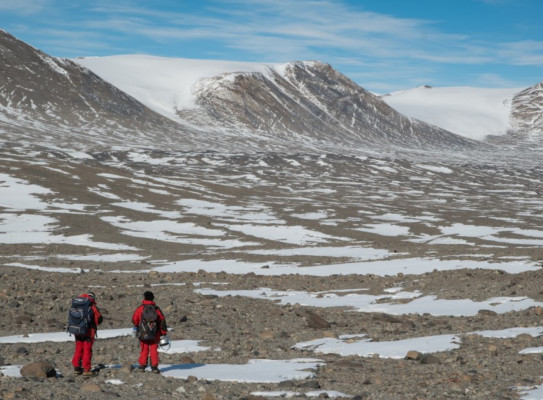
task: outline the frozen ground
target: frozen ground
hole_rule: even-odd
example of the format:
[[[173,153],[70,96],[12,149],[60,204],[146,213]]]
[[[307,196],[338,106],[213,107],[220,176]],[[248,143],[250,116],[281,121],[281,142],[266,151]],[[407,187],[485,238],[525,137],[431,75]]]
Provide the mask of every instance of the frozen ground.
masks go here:
[[[187,330],[193,336],[175,339],[168,359],[162,365],[164,376],[186,380],[190,374],[204,380],[271,383],[320,376],[320,368],[331,361],[327,357],[400,360],[410,350],[439,354],[459,352],[473,340],[505,343],[525,334],[535,339],[514,353],[521,357],[536,357],[541,351],[541,321],[531,312],[543,308],[543,298],[535,280],[524,276],[540,277],[543,241],[541,192],[543,171],[537,161],[510,156],[489,162],[467,157],[415,157],[259,154],[254,156],[208,153],[163,153],[140,150],[70,156],[44,152],[31,153],[14,148],[0,152],[0,262],[4,268],[39,277],[50,275],[60,287],[73,275],[81,283],[85,275],[103,277],[97,288],[130,280],[125,286],[131,294],[147,284],[171,294],[173,308],[178,289],[198,299],[212,299],[220,305],[235,302],[235,307],[300,307],[351,316],[385,314],[401,320],[413,318],[447,321],[448,325],[418,321],[417,332],[382,329],[371,325],[334,325],[334,335],[312,337],[311,332],[289,332],[288,359],[269,349],[267,355],[230,363],[209,361],[234,347],[244,345],[244,340],[218,343],[208,337],[213,323]],[[29,328],[1,336],[0,343],[33,345],[41,341],[59,342],[71,340],[55,328],[45,332]],[[127,323],[114,320],[114,329],[104,329],[98,343],[115,340],[122,347]],[[271,390],[253,392],[269,396],[319,396],[322,391]],[[204,354],[207,361],[188,365],[169,362],[179,353]],[[329,397],[347,397],[347,386],[325,388]],[[479,321],[485,314],[495,315],[496,330]],[[18,376],[17,365],[2,368],[4,375]],[[0,285],[0,296],[16,290],[6,282]],[[518,384],[526,399],[538,392]],[[194,276],[212,277],[213,282],[194,282]],[[180,277],[191,280],[190,285],[174,281]],[[238,329],[247,336],[247,326]],[[487,276],[488,282],[473,279]],[[293,358],[292,351],[305,356]]]

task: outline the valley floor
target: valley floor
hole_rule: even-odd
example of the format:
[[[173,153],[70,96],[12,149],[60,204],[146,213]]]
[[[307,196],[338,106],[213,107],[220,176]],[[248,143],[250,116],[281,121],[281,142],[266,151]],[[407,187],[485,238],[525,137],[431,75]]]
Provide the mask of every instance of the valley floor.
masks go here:
[[[399,158],[262,154],[258,155],[181,154],[134,151],[74,156],[3,149],[0,158],[0,232],[1,254],[0,307],[7,316],[0,321],[0,398],[127,398],[146,395],[156,398],[249,399],[285,397],[324,397],[382,399],[530,399],[541,379],[543,292],[540,288],[543,238],[541,206],[542,170],[536,163],[493,163]],[[161,355],[162,375],[130,373],[128,368],[137,360],[137,343],[126,335],[131,315],[145,290],[153,291],[170,324],[174,350]],[[105,321],[95,344],[93,361],[109,366],[83,385],[70,369],[73,346],[67,333],[62,339],[69,299],[90,289],[96,293]],[[49,360],[62,376],[44,381],[18,377],[18,366],[41,359]],[[410,350],[418,351],[419,359],[405,359]]]

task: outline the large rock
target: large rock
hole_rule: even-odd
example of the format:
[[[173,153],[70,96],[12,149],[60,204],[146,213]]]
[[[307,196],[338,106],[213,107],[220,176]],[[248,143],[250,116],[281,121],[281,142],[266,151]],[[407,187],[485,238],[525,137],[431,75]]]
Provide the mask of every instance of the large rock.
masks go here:
[[[317,314],[313,312],[309,311],[307,317],[308,326],[311,328],[316,329],[323,329],[330,328],[331,324],[323,318]]]
[[[20,372],[23,377],[48,378],[56,376],[56,371],[50,362],[43,360],[40,361],[32,362],[25,365],[21,368]]]
[[[86,383],[81,386],[81,391],[85,392],[96,393],[102,392],[102,390],[100,386],[98,384],[94,383]]]

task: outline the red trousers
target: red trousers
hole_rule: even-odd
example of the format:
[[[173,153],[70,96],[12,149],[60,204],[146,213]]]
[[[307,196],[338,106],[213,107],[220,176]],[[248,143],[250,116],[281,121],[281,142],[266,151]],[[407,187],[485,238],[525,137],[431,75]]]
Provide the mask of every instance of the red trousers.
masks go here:
[[[72,360],[72,364],[75,368],[82,367],[84,371],[90,371],[91,369],[92,349],[94,341],[93,337],[76,336],[75,343],[75,350],[74,355]]]
[[[159,362],[158,349],[158,341],[154,340],[149,341],[140,341],[140,355],[138,361],[140,366],[147,366],[148,357],[150,356],[151,364],[152,367],[158,367]]]

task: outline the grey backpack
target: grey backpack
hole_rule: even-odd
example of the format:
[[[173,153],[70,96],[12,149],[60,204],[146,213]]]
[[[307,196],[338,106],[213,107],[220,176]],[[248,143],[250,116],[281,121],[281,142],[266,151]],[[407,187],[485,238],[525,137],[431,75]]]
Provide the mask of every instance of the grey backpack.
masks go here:
[[[143,306],[143,310],[141,319],[140,323],[138,327],[138,339],[144,341],[154,340],[155,339],[158,327],[158,314],[156,310],[156,306],[145,304]]]

